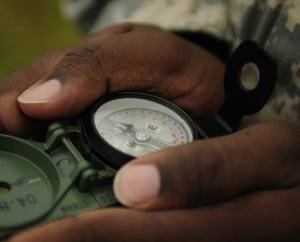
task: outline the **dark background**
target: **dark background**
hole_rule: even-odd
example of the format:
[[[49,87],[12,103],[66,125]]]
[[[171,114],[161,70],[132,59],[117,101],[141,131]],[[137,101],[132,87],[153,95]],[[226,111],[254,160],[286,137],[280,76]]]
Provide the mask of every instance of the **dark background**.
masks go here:
[[[79,29],[63,16],[62,9],[62,0],[0,0],[0,78],[14,71],[31,62],[42,54],[50,51],[59,47],[62,47],[79,40],[83,35]]]

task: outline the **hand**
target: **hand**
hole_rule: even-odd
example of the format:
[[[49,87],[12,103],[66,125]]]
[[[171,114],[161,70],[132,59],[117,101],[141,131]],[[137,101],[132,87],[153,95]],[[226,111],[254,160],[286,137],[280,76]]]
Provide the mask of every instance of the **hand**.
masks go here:
[[[238,242],[257,241],[300,241],[300,226],[299,222],[300,212],[299,204],[300,196],[300,127],[284,123],[270,123],[248,128],[237,133],[223,137],[202,141],[198,141],[188,145],[167,149],[138,159],[123,167],[119,172],[114,183],[116,195],[124,204],[136,209],[109,209],[99,210],[47,225],[22,233],[12,238],[10,242],[45,241],[102,241],[153,241],[157,242],[164,241],[199,241],[203,242],[214,241]],[[151,212],[146,210],[156,210]]]
[[[204,49],[171,33],[153,26],[133,24],[128,23],[114,26],[89,36],[80,43],[44,56],[33,64],[10,76],[0,82],[0,123],[4,132],[17,135],[26,135],[43,123],[32,120],[49,120],[75,117],[102,96],[108,93],[127,90],[138,90],[151,92],[166,97],[180,106],[198,114],[216,113],[221,107],[224,97],[223,82],[225,65],[216,57]]]

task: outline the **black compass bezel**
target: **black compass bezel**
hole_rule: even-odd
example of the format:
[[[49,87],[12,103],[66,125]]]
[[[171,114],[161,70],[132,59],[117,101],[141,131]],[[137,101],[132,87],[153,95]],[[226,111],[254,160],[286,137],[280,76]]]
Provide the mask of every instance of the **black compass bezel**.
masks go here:
[[[96,112],[102,105],[106,103],[116,99],[127,98],[134,98],[143,99],[155,102],[164,106],[170,109],[180,116],[188,125],[191,129],[193,136],[193,141],[202,137],[198,131],[199,129],[193,120],[189,116],[186,112],[169,101],[160,97],[151,94],[140,92],[124,92],[112,94],[100,99],[88,114],[83,123],[82,129],[83,135],[88,142],[92,148],[93,152],[103,161],[115,168],[119,168],[125,164],[129,161],[136,158],[116,149],[112,146],[100,136],[95,126],[93,119]]]

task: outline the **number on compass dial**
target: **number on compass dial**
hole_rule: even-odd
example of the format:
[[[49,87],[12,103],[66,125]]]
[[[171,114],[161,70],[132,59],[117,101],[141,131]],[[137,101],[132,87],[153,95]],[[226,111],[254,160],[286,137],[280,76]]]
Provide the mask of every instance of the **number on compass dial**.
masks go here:
[[[169,147],[188,143],[193,141],[193,135],[190,127],[180,115],[168,108],[160,104],[146,100],[144,100],[139,102],[145,102],[145,105],[138,105],[138,108],[127,106],[126,108],[126,102],[123,103],[124,108],[116,109],[112,108],[113,111],[105,113],[106,112],[101,112],[101,107],[96,113],[94,117],[95,125],[99,135],[109,144],[118,150],[134,157],[139,157],[147,154],[151,152],[160,150]]]

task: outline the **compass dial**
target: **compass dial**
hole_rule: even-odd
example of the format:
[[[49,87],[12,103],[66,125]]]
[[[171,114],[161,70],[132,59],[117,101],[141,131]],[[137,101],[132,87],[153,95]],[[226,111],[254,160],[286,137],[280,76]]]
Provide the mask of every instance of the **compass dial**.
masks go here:
[[[193,131],[187,120],[186,120],[174,110],[157,102],[140,98],[122,98],[111,100],[100,106],[94,114],[93,121],[97,132],[106,142],[116,149],[124,153],[134,157],[139,157],[158,150],[165,148],[188,143],[194,141]]]

